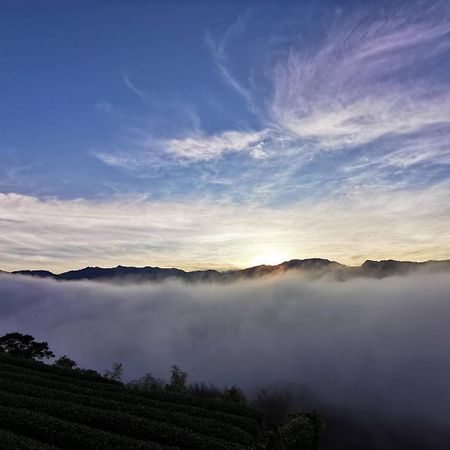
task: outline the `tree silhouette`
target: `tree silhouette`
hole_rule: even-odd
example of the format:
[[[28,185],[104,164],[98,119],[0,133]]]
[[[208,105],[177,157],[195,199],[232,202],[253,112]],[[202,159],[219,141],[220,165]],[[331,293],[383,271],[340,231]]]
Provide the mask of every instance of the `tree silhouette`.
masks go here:
[[[24,335],[17,332],[13,332],[0,337],[0,353],[6,354],[10,356],[32,360],[40,360],[44,358],[50,358],[56,356],[49,349],[47,342],[37,342],[33,336],[29,335]]]
[[[173,365],[171,369],[171,376],[170,381],[167,387],[169,390],[180,391],[186,391],[187,387],[187,373],[182,371],[178,366],[174,365]]]
[[[77,363],[71,359],[66,355],[64,355],[54,362],[54,365],[64,368],[70,369],[74,369],[77,367]]]
[[[237,387],[235,386],[230,387],[232,388],[225,388],[224,392],[223,393],[223,398],[227,399],[236,403],[243,404],[248,404],[247,400],[243,391]]]
[[[114,362],[112,366],[111,370],[106,370],[104,373],[104,377],[115,381],[121,381],[123,373],[123,368],[122,363]]]

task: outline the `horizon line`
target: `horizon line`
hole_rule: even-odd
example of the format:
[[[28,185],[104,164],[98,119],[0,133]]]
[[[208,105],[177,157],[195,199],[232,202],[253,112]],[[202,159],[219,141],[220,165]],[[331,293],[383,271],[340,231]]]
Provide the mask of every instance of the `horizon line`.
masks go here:
[[[184,269],[177,267],[163,267],[156,265],[135,266],[131,265],[125,265],[119,264],[115,266],[103,266],[89,265],[79,268],[75,268],[60,272],[54,272],[48,269],[21,269],[10,271],[0,269],[0,273],[12,274],[22,272],[47,272],[57,276],[73,272],[81,271],[87,269],[116,269],[120,267],[125,268],[129,268],[142,269],[149,268],[165,270],[177,270],[188,273],[207,271],[214,271],[220,273],[239,271],[260,267],[276,267],[294,261],[306,261],[317,260],[326,261],[348,267],[360,267],[369,262],[387,262],[414,263],[421,264],[431,262],[439,262],[450,261],[450,259],[437,259],[415,260],[402,260],[390,258],[377,260],[373,259],[367,259],[358,265],[345,264],[335,260],[331,260],[327,258],[315,257],[310,258],[295,258],[283,261],[277,264],[261,264],[239,268],[221,269],[212,269],[207,267],[191,270]]]

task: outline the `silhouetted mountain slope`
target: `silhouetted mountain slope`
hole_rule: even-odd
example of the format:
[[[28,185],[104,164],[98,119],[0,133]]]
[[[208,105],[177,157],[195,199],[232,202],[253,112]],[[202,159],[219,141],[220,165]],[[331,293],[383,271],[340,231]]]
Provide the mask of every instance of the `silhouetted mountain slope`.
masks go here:
[[[179,277],[183,278],[186,274],[183,270],[175,269],[176,268],[165,269],[157,267],[145,267],[141,268],[118,266],[114,268],[87,267],[83,269],[70,271],[56,276],[57,279],[72,280],[78,280],[82,279],[97,280],[116,278],[124,278],[133,277],[142,278],[148,281],[158,281],[163,278],[174,277]]]
[[[343,281],[350,278],[359,277],[379,278],[404,275],[413,272],[450,272],[450,260],[438,261],[416,262],[389,260],[375,261],[367,260],[360,266],[348,266],[326,259],[312,258],[310,259],[296,259],[284,262],[278,265],[261,265],[240,270],[234,270],[221,272],[214,270],[204,270],[187,272],[178,268],[142,267],[133,267],[119,266],[112,268],[88,267],[78,270],[74,270],[59,274],[55,274],[44,270],[24,270],[12,272],[14,274],[52,278],[59,280],[89,280],[127,282],[159,282],[168,279],[179,279],[189,282],[229,282],[241,279],[253,279],[280,274],[290,271],[297,271],[310,279],[326,277]]]
[[[431,272],[436,271],[450,271],[450,260],[438,261],[417,262],[405,261],[387,260],[377,261],[367,260],[359,268],[362,273],[366,276],[381,277],[404,274],[419,270],[423,270]]]
[[[56,275],[49,271],[43,270],[21,270],[19,271],[15,271],[11,273],[13,274],[26,275],[38,277],[43,277],[47,278],[48,277],[53,278],[57,278],[57,275]]]

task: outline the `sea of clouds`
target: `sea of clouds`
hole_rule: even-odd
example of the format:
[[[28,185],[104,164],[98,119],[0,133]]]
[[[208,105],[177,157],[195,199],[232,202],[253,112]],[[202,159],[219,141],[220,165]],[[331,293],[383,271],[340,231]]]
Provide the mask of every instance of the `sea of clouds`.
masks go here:
[[[176,364],[189,373],[189,380],[241,386],[249,393],[268,386],[285,386],[314,398],[317,405],[366,414],[382,414],[385,419],[425,423],[440,430],[450,430],[450,274],[421,274],[381,279],[355,279],[344,282],[306,280],[294,273],[276,277],[225,284],[186,284],[174,281],[159,284],[119,285],[86,281],[66,282],[0,274],[0,334],[13,331],[28,332],[38,339],[48,341],[51,349],[58,355],[67,354],[82,367],[103,371],[115,361],[123,363],[127,380],[149,373],[167,379],[171,365]]]

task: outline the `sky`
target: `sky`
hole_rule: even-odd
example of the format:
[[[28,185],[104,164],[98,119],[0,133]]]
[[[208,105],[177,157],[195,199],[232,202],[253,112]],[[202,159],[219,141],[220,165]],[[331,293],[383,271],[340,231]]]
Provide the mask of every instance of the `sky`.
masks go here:
[[[15,1],[0,2],[0,270],[49,269],[57,272],[86,266],[153,265],[193,269],[208,268],[227,269],[299,258],[322,257],[357,265],[367,259],[397,259],[420,260],[450,258],[450,5],[445,1],[140,1]]]

